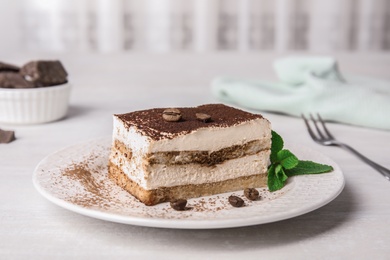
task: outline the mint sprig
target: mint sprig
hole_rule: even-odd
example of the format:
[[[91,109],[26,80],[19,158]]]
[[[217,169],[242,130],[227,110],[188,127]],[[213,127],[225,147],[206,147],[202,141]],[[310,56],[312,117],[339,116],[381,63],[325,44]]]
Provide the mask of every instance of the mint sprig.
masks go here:
[[[268,169],[268,187],[271,192],[281,189],[285,184],[288,178],[292,176],[310,174],[316,174],[329,172],[333,170],[332,166],[316,163],[316,162],[300,160],[290,151],[284,148],[283,150],[284,142],[281,136],[274,131],[272,131],[272,137],[271,152],[270,159],[271,163]]]

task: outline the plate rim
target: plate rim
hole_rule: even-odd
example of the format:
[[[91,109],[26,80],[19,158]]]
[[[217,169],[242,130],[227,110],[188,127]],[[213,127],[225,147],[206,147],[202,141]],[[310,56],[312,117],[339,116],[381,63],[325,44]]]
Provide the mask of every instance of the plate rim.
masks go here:
[[[210,220],[188,219],[149,218],[145,218],[136,216],[128,216],[100,211],[97,209],[86,208],[59,198],[47,191],[39,182],[37,173],[41,166],[45,164],[51,157],[68,149],[77,147],[101,140],[108,141],[108,137],[101,137],[67,146],[48,155],[41,160],[35,168],[32,177],[33,186],[47,200],[60,207],[81,215],[111,222],[147,227],[178,229],[215,229],[232,228],[258,225],[276,222],[293,218],[303,215],[318,209],[326,205],[338,197],[345,187],[345,178],[343,173],[338,164],[328,156],[311,148],[305,146],[292,143],[288,143],[289,149],[291,145],[296,149],[306,150],[314,153],[331,162],[335,172],[338,172],[340,179],[340,187],[327,197],[314,205],[309,205],[296,209],[291,212],[286,212],[276,215],[272,215],[260,218],[256,215],[251,217],[240,219],[216,219]],[[299,184],[299,178],[304,176],[295,176],[290,178],[290,182]]]

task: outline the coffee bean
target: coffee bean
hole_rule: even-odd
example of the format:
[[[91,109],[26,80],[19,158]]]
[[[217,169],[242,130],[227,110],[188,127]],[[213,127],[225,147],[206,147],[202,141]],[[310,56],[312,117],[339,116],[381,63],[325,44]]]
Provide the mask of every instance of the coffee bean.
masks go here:
[[[181,117],[181,113],[179,109],[174,108],[164,109],[162,116],[165,121],[171,122],[175,122],[180,121]]]
[[[174,200],[170,202],[170,206],[174,209],[180,211],[182,211],[186,209],[187,201],[188,200],[182,199],[176,199],[178,200]]]
[[[228,200],[230,204],[234,207],[240,207],[244,206],[244,200],[243,200],[240,198],[236,196],[232,195],[230,196],[229,196]]]
[[[260,196],[259,195],[259,191],[254,188],[245,188],[244,190],[244,194],[247,199],[248,197],[248,199],[253,201],[258,200]]]
[[[196,113],[196,118],[201,121],[205,123],[210,121],[211,117],[210,115],[202,113]]]

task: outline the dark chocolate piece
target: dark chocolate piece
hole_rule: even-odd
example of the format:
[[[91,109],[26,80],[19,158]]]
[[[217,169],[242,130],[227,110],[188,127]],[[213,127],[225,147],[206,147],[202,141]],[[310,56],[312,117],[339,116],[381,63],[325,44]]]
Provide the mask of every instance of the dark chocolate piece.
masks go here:
[[[171,139],[182,134],[187,134],[200,128],[219,127],[228,127],[242,123],[246,121],[264,117],[258,114],[254,114],[220,104],[208,104],[203,106],[179,108],[182,117],[180,121],[175,123],[167,122],[161,116],[165,108],[158,108],[133,112],[125,114],[115,115],[117,117],[122,121],[123,121],[126,127],[135,126],[144,134],[155,140],[167,139]],[[198,119],[197,120],[196,113],[203,113],[211,116],[212,119],[206,124]]]
[[[57,85],[62,84],[67,82],[67,73],[60,61],[32,61],[22,66],[20,72],[26,80],[34,83],[36,87],[41,87]]]
[[[3,88],[33,88],[34,86],[35,85],[31,82],[26,81],[23,76],[16,72],[1,72],[0,75],[0,87]]]
[[[19,72],[20,68],[20,67],[10,64],[6,63],[0,62],[0,72]]]
[[[15,136],[14,131],[7,131],[0,129],[0,143],[9,143],[15,140]]]

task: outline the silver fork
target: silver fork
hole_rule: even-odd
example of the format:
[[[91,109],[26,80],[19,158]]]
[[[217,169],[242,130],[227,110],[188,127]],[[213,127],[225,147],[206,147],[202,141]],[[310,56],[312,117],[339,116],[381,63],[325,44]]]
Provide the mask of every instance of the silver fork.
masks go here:
[[[309,121],[302,113],[302,117],[307,127],[309,133],[312,139],[316,142],[322,145],[329,146],[337,146],[342,148],[352,153],[372,167],[383,175],[386,179],[390,181],[390,170],[380,165],[369,159],[356,150],[350,146],[335,139],[326,126],[323,120],[319,114],[317,114],[317,119],[314,118],[312,114],[310,114],[310,118],[315,129],[316,129],[316,133],[310,125]],[[322,126],[322,131],[321,129]]]

